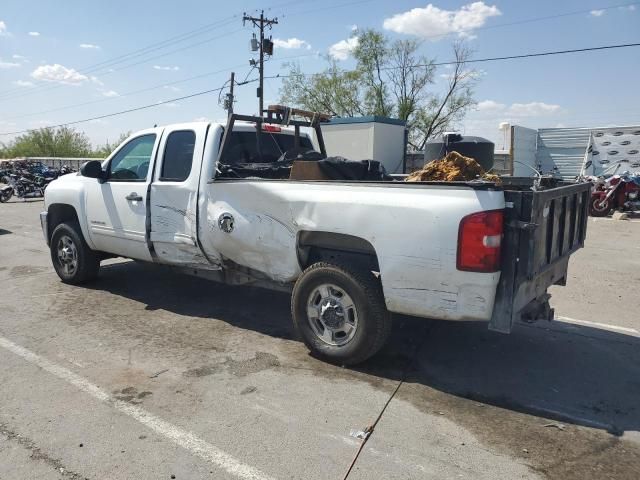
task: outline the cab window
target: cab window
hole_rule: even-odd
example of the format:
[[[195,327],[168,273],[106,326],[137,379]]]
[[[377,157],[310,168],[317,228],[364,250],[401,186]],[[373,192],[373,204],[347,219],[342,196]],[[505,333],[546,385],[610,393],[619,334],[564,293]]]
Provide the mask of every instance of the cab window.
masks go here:
[[[183,131],[177,131],[171,132],[167,139],[164,152],[162,167],[159,180],[162,181],[172,181],[181,182],[186,180],[191,172],[196,136],[194,131],[187,130]]]
[[[156,138],[156,134],[148,134],[133,139],[120,149],[110,162],[109,166],[108,177],[109,181],[145,181],[146,179]]]
[[[257,146],[257,137],[255,132],[239,132],[233,131],[228,146],[221,159],[221,163],[228,165],[232,165],[246,163],[271,163],[277,161],[283,153],[294,147],[294,136],[286,134],[277,134],[266,132],[261,132],[261,144],[262,156],[258,155]],[[313,148],[312,144],[308,137],[300,135],[300,147],[312,150]]]

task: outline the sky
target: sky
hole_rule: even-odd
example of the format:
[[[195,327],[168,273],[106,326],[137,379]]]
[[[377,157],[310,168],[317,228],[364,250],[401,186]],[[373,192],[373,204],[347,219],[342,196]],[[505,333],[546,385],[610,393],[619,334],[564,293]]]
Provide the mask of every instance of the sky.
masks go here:
[[[325,55],[332,55],[345,69],[354,66],[350,53],[357,42],[357,29],[375,28],[394,38],[413,38],[423,41],[419,52],[442,63],[452,59],[451,44],[463,38],[474,51],[473,59],[640,42],[640,2],[619,0],[453,1],[387,0],[207,1],[185,0],[169,3],[146,0],[104,2],[37,0],[3,0],[0,9],[0,134],[65,123],[162,102],[152,108],[75,125],[96,144],[115,140],[122,133],[164,124],[206,119],[219,122],[226,117],[216,92],[182,100],[171,99],[222,86],[234,70],[238,81],[257,77],[249,65],[252,25],[242,23],[243,12],[254,15],[264,8],[266,16],[279,18],[269,33],[275,41],[275,53],[265,66],[265,75],[286,74],[289,62],[298,62],[306,73],[319,72],[327,65]],[[454,128],[465,134],[488,137],[501,149],[504,139],[498,127],[502,121],[533,128],[640,124],[640,46],[621,49],[505,61],[477,63],[476,107]],[[256,83],[236,87],[236,112],[253,113],[257,112]],[[265,105],[278,101],[281,79],[270,79],[265,82]],[[440,94],[447,84],[448,67],[438,69],[431,90]],[[12,135],[0,135],[0,142],[10,141]]]

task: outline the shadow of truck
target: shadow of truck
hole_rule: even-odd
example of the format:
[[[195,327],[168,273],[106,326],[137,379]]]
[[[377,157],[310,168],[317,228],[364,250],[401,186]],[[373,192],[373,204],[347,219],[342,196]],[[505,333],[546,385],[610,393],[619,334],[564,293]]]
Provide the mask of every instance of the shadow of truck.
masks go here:
[[[460,397],[521,412],[608,431],[616,435],[640,429],[640,337],[557,321],[518,325],[509,336],[489,331],[483,322],[450,322],[397,316],[390,342],[380,353],[358,368],[350,370],[358,380],[372,381],[371,377],[400,380],[410,364],[407,381]],[[161,309],[181,315],[207,319],[218,319],[230,325],[284,339],[294,339],[287,294],[248,287],[232,287],[174,273],[154,266],[126,262],[103,266],[100,279],[90,286],[143,303],[147,310]],[[344,375],[345,369],[329,366],[318,368],[320,375]],[[418,353],[410,346],[421,343]]]

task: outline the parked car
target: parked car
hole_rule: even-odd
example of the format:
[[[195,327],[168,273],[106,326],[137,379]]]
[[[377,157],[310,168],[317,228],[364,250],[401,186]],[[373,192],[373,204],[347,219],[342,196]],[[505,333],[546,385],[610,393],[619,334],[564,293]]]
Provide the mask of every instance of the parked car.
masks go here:
[[[316,127],[317,149],[325,153],[317,122],[238,116],[255,123],[186,123],[148,129],[133,134],[104,161],[86,162],[79,175],[67,175],[51,183],[45,193],[45,209],[40,218],[56,272],[65,283],[80,284],[97,276],[101,259],[112,255],[176,267],[183,272],[235,285],[252,285],[291,291],[293,323],[307,346],[318,357],[340,364],[358,364],[376,353],[384,345],[392,326],[391,313],[456,321],[485,321],[494,331],[509,332],[514,321],[524,318],[552,318],[546,287],[566,282],[569,256],[584,244],[590,187],[586,184],[557,185],[532,191],[530,178],[502,186],[487,182],[323,181],[261,178],[261,173],[282,167],[287,152],[313,148],[310,136],[300,132],[299,126]],[[240,164],[257,172],[245,177],[221,174]]]

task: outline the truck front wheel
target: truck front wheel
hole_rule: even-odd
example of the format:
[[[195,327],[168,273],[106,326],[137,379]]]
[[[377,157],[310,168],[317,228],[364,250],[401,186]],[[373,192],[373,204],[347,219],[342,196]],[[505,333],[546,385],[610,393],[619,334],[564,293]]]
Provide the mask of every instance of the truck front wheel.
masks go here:
[[[50,248],[52,262],[57,274],[63,282],[71,284],[80,284],[88,281],[96,277],[98,273],[100,265],[100,260],[98,256],[87,244],[82,235],[79,224],[74,221],[72,222],[59,224],[54,230],[51,237]]]
[[[354,365],[364,361],[379,351],[385,343],[391,330],[391,316],[386,308],[380,280],[364,268],[320,262],[312,265],[304,271],[295,284],[292,296],[292,314],[295,327],[305,344],[314,355],[329,362],[344,365]]]

